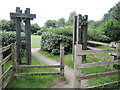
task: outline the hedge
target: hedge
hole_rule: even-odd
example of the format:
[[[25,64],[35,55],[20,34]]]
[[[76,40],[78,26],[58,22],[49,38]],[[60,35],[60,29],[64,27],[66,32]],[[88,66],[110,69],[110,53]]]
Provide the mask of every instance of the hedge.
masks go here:
[[[4,32],[0,33],[0,34],[2,37],[2,45],[3,47],[11,44],[12,43],[16,42],[16,36],[15,32]],[[3,57],[5,57],[10,53],[10,49],[9,51],[7,51],[3,53]],[[25,39],[25,34],[23,32],[21,35],[21,40],[24,41]],[[25,46],[22,46],[22,56],[24,54],[25,50]]]
[[[60,50],[60,43],[63,43],[65,48],[65,53],[71,52],[72,50],[72,37],[68,36],[60,35],[55,33],[49,32],[44,32],[41,37],[41,49],[49,52],[55,54],[59,54]]]

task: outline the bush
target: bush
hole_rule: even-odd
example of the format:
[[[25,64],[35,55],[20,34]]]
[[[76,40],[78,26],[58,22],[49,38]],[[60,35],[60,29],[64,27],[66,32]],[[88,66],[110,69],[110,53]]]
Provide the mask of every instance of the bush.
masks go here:
[[[3,47],[11,44],[12,43],[16,42],[16,36],[15,32],[4,32],[0,33],[0,34],[2,37],[2,45]],[[10,55],[10,51],[10,50],[3,53],[3,57],[6,57],[9,53]],[[26,34],[22,33],[21,38],[22,41],[26,40],[25,39],[25,35]],[[25,46],[22,46],[22,56],[25,51]]]
[[[71,52],[72,50],[72,37],[69,36],[69,37],[62,35],[60,35],[55,33],[49,32],[44,32],[41,37],[41,49],[49,52],[55,54],[59,54],[60,52],[60,44],[63,43],[65,48],[65,53]]]
[[[48,30],[48,28],[47,27],[43,27],[38,31],[37,32],[38,35],[42,35],[43,32],[47,32]]]

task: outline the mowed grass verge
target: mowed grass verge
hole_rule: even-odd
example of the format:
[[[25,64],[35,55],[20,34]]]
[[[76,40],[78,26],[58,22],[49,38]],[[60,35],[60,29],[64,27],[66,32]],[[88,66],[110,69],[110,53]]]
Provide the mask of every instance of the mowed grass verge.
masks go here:
[[[35,35],[31,35],[31,48],[40,48],[41,38],[41,36]]]
[[[54,75],[50,75],[48,76],[23,76],[15,78],[12,78],[10,82],[9,83],[6,88],[48,88],[56,83],[55,82],[54,79],[58,76]],[[56,70],[48,68],[49,69],[44,69],[40,68],[42,69],[24,69],[18,70],[18,73],[28,73],[35,72],[33,73],[44,72],[56,72]],[[32,65],[46,65],[44,63],[40,62],[41,61],[36,58],[37,57],[32,56]],[[8,63],[5,65],[6,67],[10,65],[10,63]]]
[[[99,85],[102,84],[116,81],[120,78],[117,78],[120,76],[116,75],[113,75],[111,76],[101,77],[97,78],[93,78],[88,80],[89,86]],[[94,67],[90,68],[86,68],[82,69],[82,73],[84,74],[88,74],[99,73],[113,71],[111,69],[104,67]],[[41,50],[38,51],[38,52],[45,56],[54,60],[58,60],[56,61],[60,62],[59,59],[60,61],[60,56],[59,55],[55,55],[45,51]],[[74,68],[74,66],[72,58],[72,54],[67,54],[69,55],[65,55],[65,65],[70,66],[68,67]],[[87,62],[83,62],[83,64],[95,62],[102,62],[102,60],[101,60],[89,55],[87,55]],[[105,58],[109,56],[108,54],[103,54],[105,55],[100,55],[103,56]],[[102,46],[98,46],[100,47],[96,47],[102,49]],[[105,49],[104,45],[103,48]]]

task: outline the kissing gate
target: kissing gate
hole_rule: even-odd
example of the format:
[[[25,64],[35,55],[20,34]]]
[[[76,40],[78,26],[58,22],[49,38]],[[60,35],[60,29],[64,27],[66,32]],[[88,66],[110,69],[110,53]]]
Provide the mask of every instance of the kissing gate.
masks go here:
[[[30,20],[32,20],[37,17],[36,16],[35,14],[30,14],[30,9],[28,8],[26,8],[25,13],[22,13],[22,9],[21,11],[19,7],[16,8],[16,13],[10,13],[10,15],[11,19],[15,20],[16,26],[16,43],[11,44],[7,46],[3,47],[0,46],[0,90],[6,87],[11,78],[11,77],[16,76],[24,76],[33,75],[31,76],[36,75],[62,75],[63,77],[64,73],[64,47],[61,43],[60,46],[60,65],[31,65],[31,45],[30,28]],[[24,20],[25,24],[25,38],[26,52],[27,62],[25,63],[22,62],[21,49],[21,21]],[[38,68],[60,68],[60,71],[58,72],[45,72],[37,73],[39,72],[35,73],[18,73],[17,70],[20,69],[29,69],[33,68],[31,69]],[[12,52],[9,55],[3,58],[2,55],[3,57],[2,53],[6,51],[7,51],[9,50]],[[11,61],[11,65],[6,69],[8,70],[4,70],[4,64],[9,61]]]
[[[64,47],[61,43],[60,46],[60,55],[61,59],[60,57],[61,60],[60,65],[52,65],[46,66],[48,65],[44,66],[37,65],[35,66],[36,65],[31,65],[31,41],[30,26],[30,20],[32,20],[37,17],[36,16],[35,14],[30,14],[30,8],[26,8],[25,12],[23,14],[19,7],[16,8],[16,13],[10,13],[10,15],[11,19],[15,20],[16,26],[16,45],[13,46],[14,49],[13,50],[14,53],[17,53],[15,54],[17,58],[17,63],[14,63],[16,62],[14,57],[14,61],[13,60],[14,64],[13,65],[14,69],[18,69],[29,68],[60,68],[60,72],[50,73],[28,73],[14,74],[14,76],[18,76],[31,75],[64,75]],[[25,23],[25,39],[26,51],[26,55],[27,61],[26,63],[22,63],[21,52],[21,38],[20,40],[21,34],[21,23],[22,19]],[[22,64],[28,64],[26,65],[20,65]]]

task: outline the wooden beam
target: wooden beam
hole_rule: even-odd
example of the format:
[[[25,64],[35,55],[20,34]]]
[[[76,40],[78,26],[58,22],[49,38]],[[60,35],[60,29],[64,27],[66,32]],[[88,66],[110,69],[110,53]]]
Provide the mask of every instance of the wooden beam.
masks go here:
[[[11,45],[7,45],[9,46],[5,46],[1,48],[0,49],[0,53],[2,53],[8,50],[8,48],[9,50]]]
[[[3,78],[0,78],[0,90],[2,90],[3,89]],[[2,76],[3,73],[3,65],[2,66],[0,65],[0,77]],[[0,62],[2,62],[3,59],[3,54],[2,53],[0,53]],[[1,49],[1,52],[2,52],[2,44],[0,44],[0,49]],[[1,37],[1,36],[0,36]],[[1,39],[1,38],[0,39]]]
[[[110,86],[119,85],[120,83],[120,81],[114,81],[116,82],[107,83],[95,86],[89,87],[87,87],[87,89],[91,89],[98,88],[104,88]]]
[[[115,64],[119,64],[120,66],[120,60],[116,60],[114,61],[102,62],[97,62],[85,64],[83,64],[78,68],[86,68],[93,67],[102,66]]]
[[[103,50],[101,49],[95,48],[90,46],[87,46],[87,48],[94,50]]]
[[[109,43],[105,43],[94,41],[86,41],[89,43],[101,45],[110,46],[112,45]]]
[[[25,33],[26,47],[26,54],[27,64],[30,65],[31,63],[31,31],[30,33],[31,29],[30,24],[31,26],[30,21],[31,20],[27,18],[25,21],[25,27],[26,33]],[[26,8],[25,13],[26,15],[30,15],[30,8]]]
[[[120,74],[120,70],[115,70],[117,71],[113,71],[101,73],[92,74],[84,75],[79,77],[78,76],[79,80],[89,79],[98,77],[109,76],[117,74],[118,76]]]
[[[61,75],[64,75],[64,45],[62,44],[60,44],[60,64],[61,68],[60,66],[60,71]]]
[[[57,72],[55,73],[17,73],[13,75],[16,76],[30,76],[39,75],[37,76],[42,75],[61,75],[61,73]]]
[[[36,18],[36,15],[34,14],[27,15],[23,13],[10,13],[10,15],[11,19],[20,18],[24,19],[29,18],[27,19],[33,20],[33,18]]]
[[[84,55],[97,54],[103,54],[112,53],[116,53],[118,51],[115,49],[111,50],[83,50],[79,53],[77,54],[80,55]]]
[[[75,47],[75,54],[74,67],[74,88],[81,88],[81,79],[80,81],[77,77],[81,76],[81,69],[79,69],[79,66],[83,65],[82,64],[82,57],[77,55],[79,51],[80,53],[82,49],[82,45],[80,44],[76,44]]]
[[[25,69],[38,68],[60,68],[62,66],[58,65],[48,65],[50,66],[46,65],[47,66],[43,65],[45,66],[41,65],[17,65],[16,67],[12,67],[12,68],[17,69]]]
[[[7,61],[11,58],[12,54],[9,54],[8,56],[3,59],[0,63],[0,66],[4,65]]]
[[[17,50],[17,60],[18,64],[21,64],[22,63],[21,58],[21,23],[20,18],[16,18],[15,22],[16,20],[16,42],[17,46],[16,44],[17,48],[16,46]]]
[[[88,24],[87,23],[88,15],[84,15],[86,16],[83,16],[83,21],[82,34],[82,50],[87,50],[87,30]],[[86,61],[86,55],[83,55],[82,57],[82,61]]]

